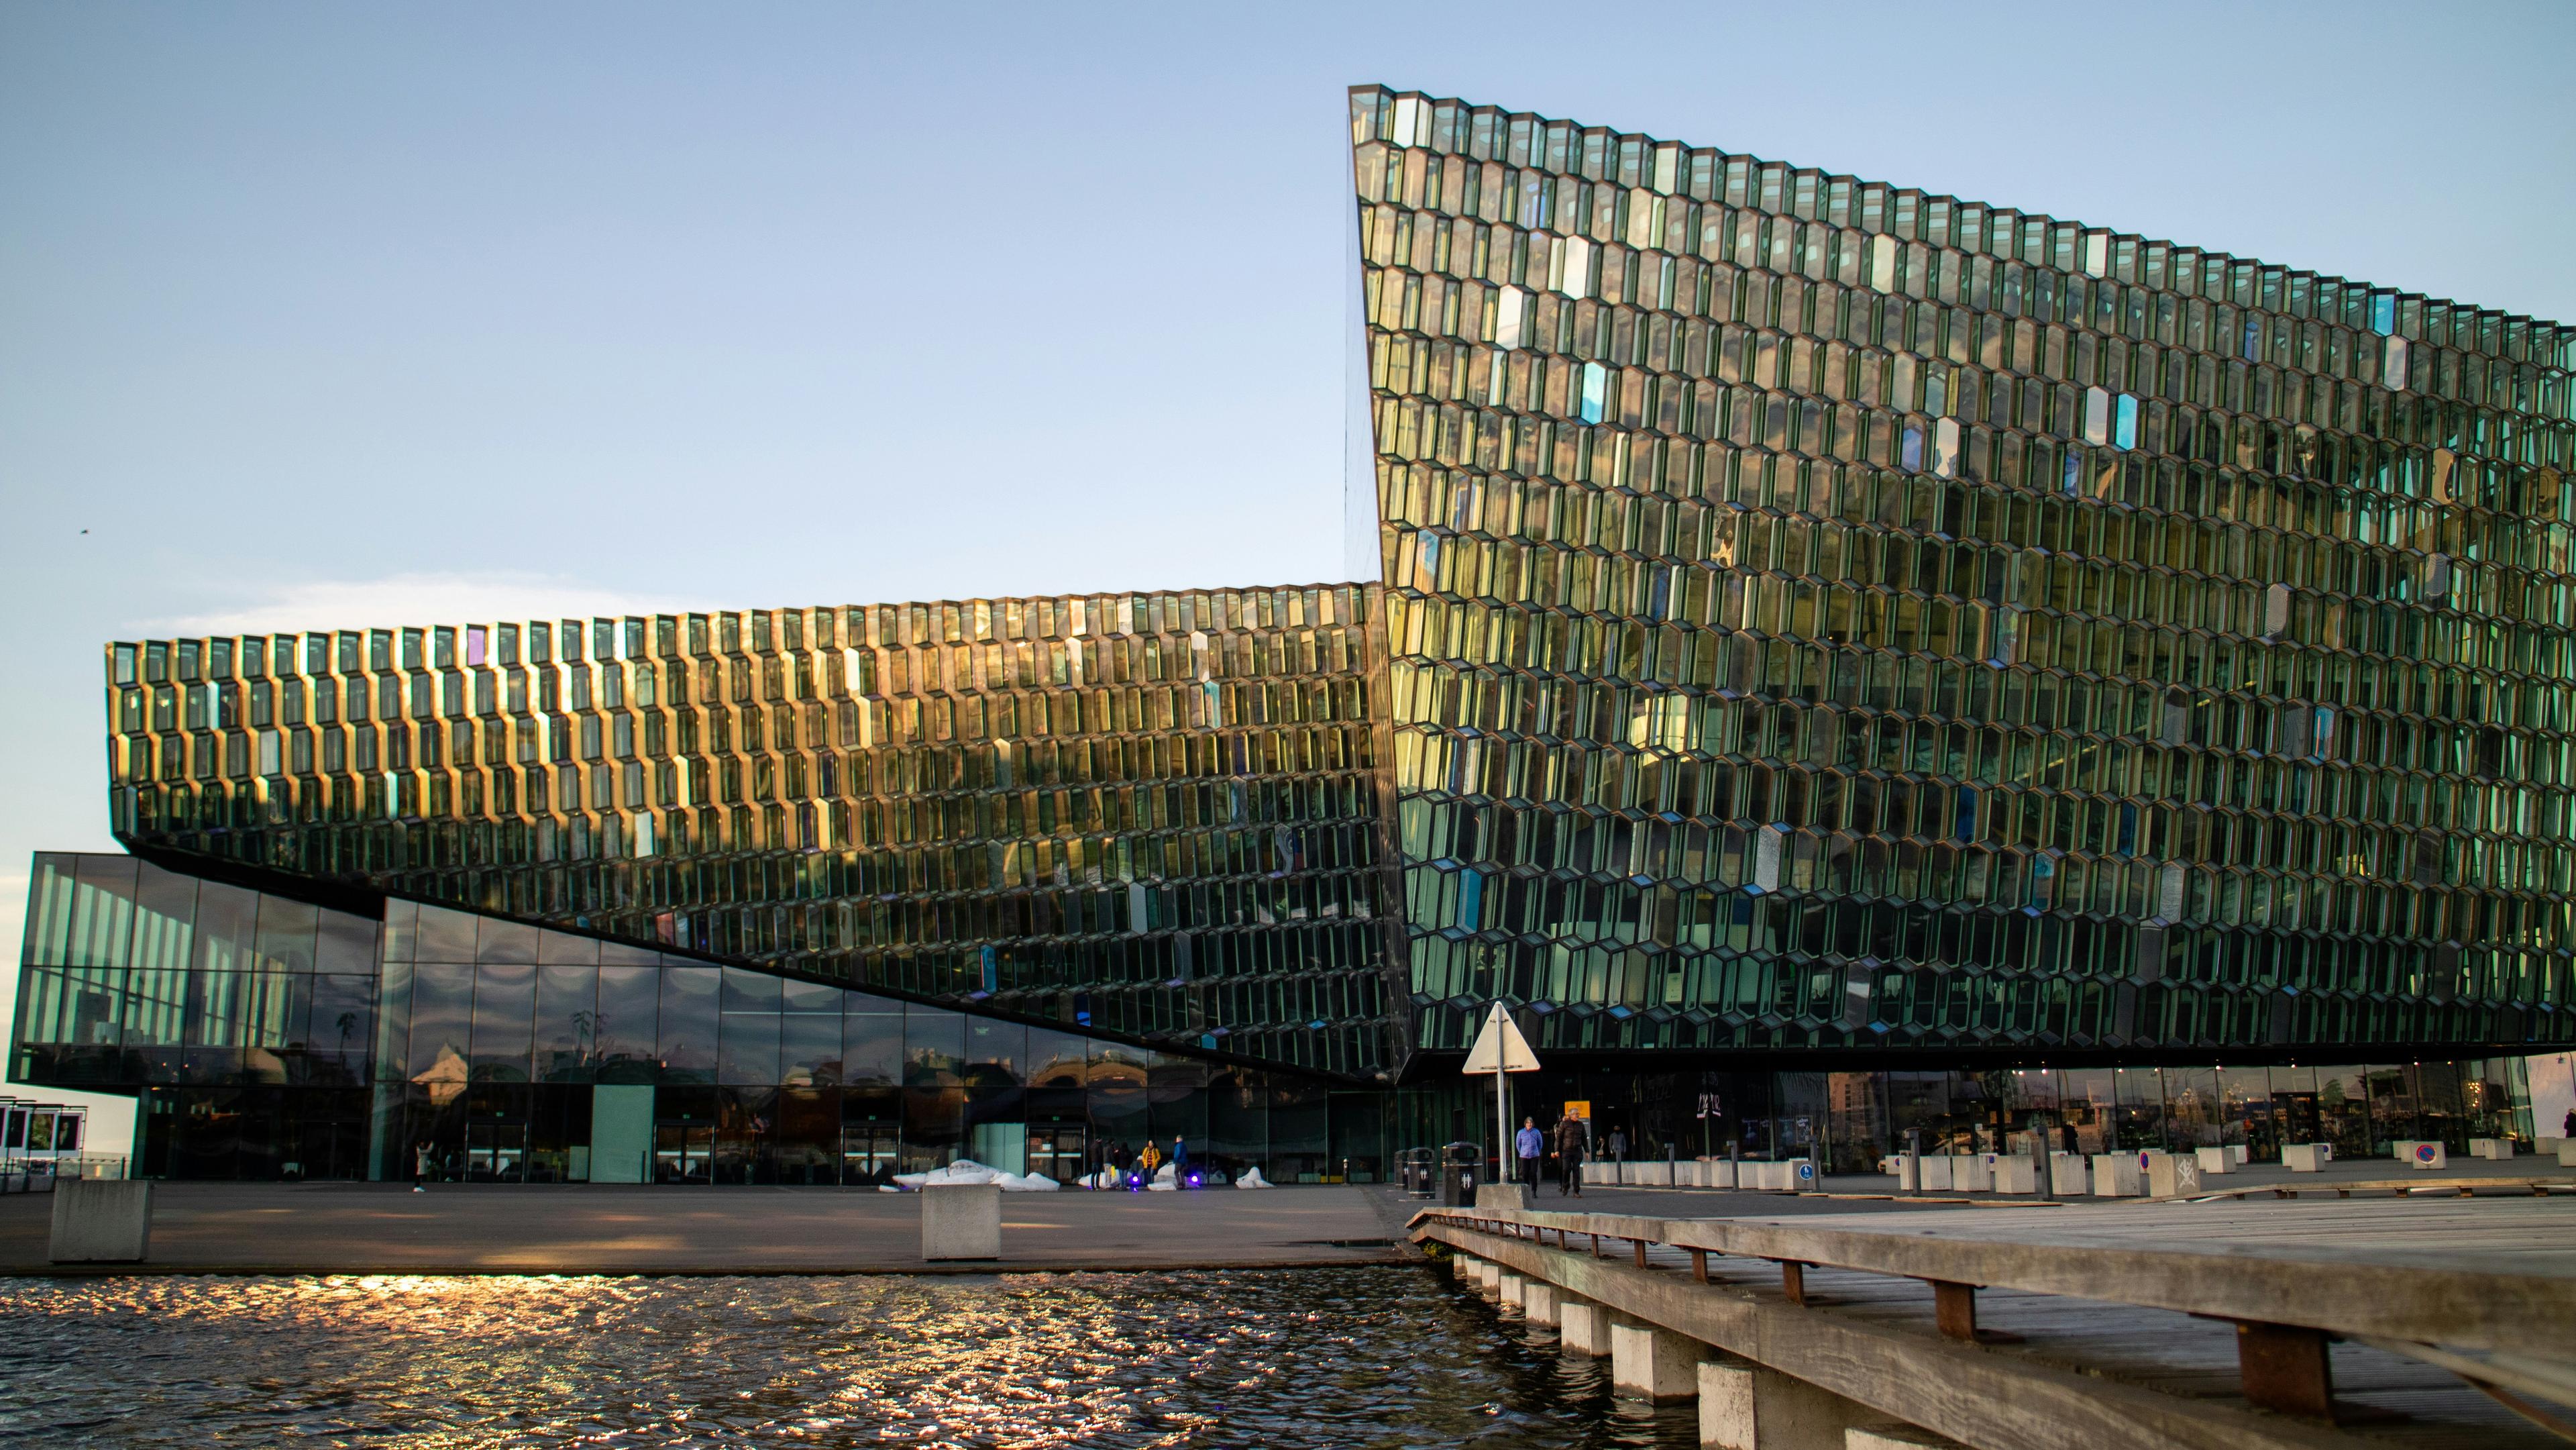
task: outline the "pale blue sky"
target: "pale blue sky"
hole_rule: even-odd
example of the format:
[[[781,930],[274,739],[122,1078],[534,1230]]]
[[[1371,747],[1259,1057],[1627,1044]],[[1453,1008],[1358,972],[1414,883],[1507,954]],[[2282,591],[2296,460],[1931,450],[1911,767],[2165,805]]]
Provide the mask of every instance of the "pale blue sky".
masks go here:
[[[2576,113],[2564,101],[2576,6],[1568,6],[990,7],[0,3],[0,594],[9,709],[0,712],[0,956],[12,964],[29,850],[104,847],[97,645],[150,630],[337,626],[654,607],[774,605],[1338,576],[1346,84],[1375,80],[1914,185],[2546,317],[2576,317]]]

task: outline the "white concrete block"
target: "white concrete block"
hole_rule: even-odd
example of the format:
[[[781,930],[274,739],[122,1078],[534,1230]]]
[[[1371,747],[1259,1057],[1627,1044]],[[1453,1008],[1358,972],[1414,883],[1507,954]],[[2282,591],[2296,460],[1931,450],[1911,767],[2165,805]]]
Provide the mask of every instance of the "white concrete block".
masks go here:
[[[1954,1181],[1954,1165],[1949,1155],[1924,1155],[1918,1161],[1919,1187],[1921,1191],[1951,1191]]]
[[[1660,1403],[1689,1399],[1697,1393],[1697,1365],[1708,1351],[1700,1342],[1657,1326],[1625,1322],[1612,1327],[1612,1378],[1615,1391],[1622,1396]]]
[[[2143,1177],[2137,1155],[2125,1153],[2095,1155],[2092,1160],[2092,1194],[2101,1197],[2140,1196],[2144,1190]]]
[[[2561,1146],[2571,1140],[2561,1136],[2540,1135],[2535,1138],[2535,1155],[2546,1158],[2555,1157]]]
[[[152,1182],[134,1180],[71,1180],[58,1182],[53,1190],[48,1258],[55,1263],[143,1262],[148,1258],[153,1194]]]
[[[2442,1142],[2418,1140],[2406,1144],[2403,1159],[2419,1171],[2439,1170],[2447,1167],[2447,1148]]]
[[[2319,1172],[2330,1160],[2330,1149],[2324,1144],[2290,1144],[2283,1147],[2283,1164],[2291,1172]]]
[[[1482,1184],[1477,1188],[1476,1208],[1501,1211],[1522,1211],[1528,1208],[1526,1185],[1519,1183]]]
[[[2556,1153],[2556,1160],[2559,1166],[2576,1167],[2576,1139],[2565,1139],[2559,1143]]]
[[[2234,1172],[2240,1161],[2231,1147],[2200,1147],[2193,1151],[2200,1173],[2204,1176],[2228,1174]]]
[[[2146,1185],[2149,1196],[2161,1198],[2192,1195],[2202,1191],[2202,1164],[2197,1154],[2180,1155],[2157,1153],[2146,1159]]]
[[[1743,1361],[1704,1361],[1698,1367],[1700,1444],[1710,1450],[1841,1450],[1846,1430],[1855,1423],[1875,1423],[1884,1419],[1880,1412],[1772,1370]]]
[[[1990,1168],[1982,1154],[1951,1154],[1949,1158],[1951,1187],[1956,1192],[1982,1192],[1991,1190]]]
[[[1546,1280],[1530,1279],[1525,1283],[1523,1308],[1528,1321],[1535,1325],[1554,1327],[1559,1324],[1560,1289]]]
[[[1674,1165],[1669,1162],[1642,1162],[1634,1165],[1637,1171],[1636,1183],[1645,1186],[1672,1186]]]
[[[1792,1189],[1802,1192],[1812,1192],[1821,1190],[1821,1174],[1817,1161],[1809,1156],[1791,1160],[1789,1168]]]
[[[2494,1161],[2510,1160],[2514,1155],[2512,1141],[2488,1138],[2471,1139],[2469,1146],[2470,1156],[2475,1159]]]
[[[2241,1166],[2247,1164],[2250,1160],[2250,1146],[2242,1143],[2228,1145],[2228,1150],[2232,1155],[2234,1163]]]
[[[2081,1153],[2053,1152],[2049,1156],[2050,1185],[2052,1193],[2062,1196],[2083,1195],[2089,1191],[2087,1160]]]
[[[1583,1164],[1583,1181],[1588,1184],[1611,1185],[1619,1182],[1618,1167],[1616,1163],[1596,1160]]]
[[[1475,1284],[1479,1292],[1487,1298],[1499,1298],[1502,1268],[1496,1261],[1481,1261],[1477,1263]]]
[[[1990,1167],[1993,1192],[2009,1194],[2031,1194],[2037,1191],[2037,1166],[2031,1158],[2024,1156],[1995,1157]]]
[[[1737,1165],[1733,1160],[1710,1159],[1703,1166],[1704,1186],[1723,1189],[1733,1189],[1739,1187]]]
[[[1614,1317],[1612,1312],[1598,1303],[1561,1295],[1559,1307],[1561,1347],[1567,1352],[1599,1358],[1610,1354],[1612,1349],[1610,1333]]]
[[[1499,1275],[1498,1286],[1500,1306],[1507,1311],[1522,1311],[1525,1307],[1525,1291],[1528,1280],[1523,1275],[1506,1271]]]
[[[1000,1257],[1001,1191],[997,1184],[933,1186],[920,1189],[922,1258],[929,1261],[993,1259]]]

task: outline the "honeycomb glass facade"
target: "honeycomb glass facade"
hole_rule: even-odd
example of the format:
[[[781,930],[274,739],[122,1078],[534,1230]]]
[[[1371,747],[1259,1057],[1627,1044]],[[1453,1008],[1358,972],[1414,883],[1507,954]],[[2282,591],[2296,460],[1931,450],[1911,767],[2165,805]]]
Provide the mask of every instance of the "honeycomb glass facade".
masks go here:
[[[836,983],[871,986],[1357,1079],[1387,1067],[1389,993],[1365,589],[1342,585],[346,631],[115,645],[108,661],[116,828],[135,847],[262,867],[666,946]]]
[[[1539,1048],[2269,1051],[2325,1045],[2564,1041],[2569,1034],[2571,651],[2568,330],[2529,319],[1781,163],[1452,101],[1360,88],[1352,112],[1405,906],[1418,1046],[1458,1047],[1490,999],[1529,1003]]]
[[[1534,1089],[1614,1106],[1642,1141],[1718,1131],[1760,1152],[1938,1124],[1913,1072],[1996,1136],[2036,1129],[1998,1104],[2081,1101],[2106,1135],[2272,1132],[2516,1121],[2514,1053],[2571,1042],[2572,408],[2576,334],[2550,323],[1717,150],[1366,86],[1350,93],[1357,342],[1352,528],[1361,582],[307,632],[111,644],[105,653],[109,811],[132,858],[42,858],[15,1049],[20,1077],[144,1093],[149,1172],[392,1174],[412,1141],[492,1175],[839,1181],[972,1150],[1053,1163],[1167,1126],[1270,1176],[1374,1171],[1386,1146],[1474,1133],[1453,1070],[1477,1018],[1506,1001],[1551,1066]]]

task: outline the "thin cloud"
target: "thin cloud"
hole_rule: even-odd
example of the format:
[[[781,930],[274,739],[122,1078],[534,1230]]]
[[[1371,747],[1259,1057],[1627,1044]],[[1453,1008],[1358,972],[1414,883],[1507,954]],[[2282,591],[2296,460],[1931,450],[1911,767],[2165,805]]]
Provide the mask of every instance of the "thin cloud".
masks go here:
[[[648,599],[600,588],[566,576],[500,571],[482,572],[412,572],[370,580],[312,581],[279,586],[260,598],[232,608],[141,622],[142,633],[180,636],[376,628],[614,616],[674,611],[689,602],[671,598]]]

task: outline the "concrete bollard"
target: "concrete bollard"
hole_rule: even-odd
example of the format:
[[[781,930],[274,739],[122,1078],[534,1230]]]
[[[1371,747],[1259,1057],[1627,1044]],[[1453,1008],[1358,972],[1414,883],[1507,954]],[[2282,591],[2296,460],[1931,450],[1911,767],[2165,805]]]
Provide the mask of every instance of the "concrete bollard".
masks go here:
[[[1951,1172],[1951,1185],[1954,1191],[1969,1192],[1986,1192],[1992,1189],[1990,1162],[1984,1155],[1976,1154],[1950,1154]]]
[[[1525,1307],[1525,1291],[1527,1280],[1523,1275],[1506,1271],[1499,1275],[1498,1286],[1499,1304],[1506,1311],[1522,1311]]]
[[[2556,1160],[2560,1167],[2576,1167],[2576,1139],[2562,1139],[2556,1150]]]
[[[2004,1194],[2031,1194],[2037,1192],[2037,1167],[2032,1159],[2020,1156],[1997,1156],[1992,1159],[1989,1168],[1993,1191]]]
[[[1001,1191],[997,1184],[932,1186],[920,1189],[922,1258],[931,1261],[996,1259],[1000,1257]]]
[[[2143,1192],[2142,1174],[2138,1155],[2130,1153],[2096,1154],[2092,1161],[2093,1174],[2092,1191],[2094,1196],[2105,1197],[2138,1196]]]
[[[1697,1341],[1654,1325],[1624,1322],[1611,1328],[1612,1381],[1617,1394],[1663,1404],[1689,1398],[1697,1393],[1697,1364],[1708,1350]]]
[[[55,1263],[140,1263],[148,1258],[153,1184],[143,1180],[64,1180],[54,1187],[48,1258]]]
[[[2510,1160],[2514,1155],[2512,1141],[2487,1138],[2473,1138],[2469,1144],[2470,1156],[2474,1159],[2494,1161]]]
[[[2402,1140],[2394,1146],[2395,1156],[2418,1170],[2439,1170],[2447,1167],[2447,1146],[2439,1141],[2416,1140]]]
[[[1614,1312],[1597,1303],[1561,1295],[1559,1307],[1561,1346],[1565,1351],[1595,1357],[1606,1356],[1612,1352],[1611,1331],[1614,1320]]]
[[[2146,1166],[2148,1195],[2153,1197],[2166,1198],[2196,1194],[2202,1190],[2202,1163],[2196,1155],[2178,1155],[2158,1153],[2148,1160]]]
[[[1883,1423],[1882,1412],[1745,1360],[1701,1362],[1697,1367],[1700,1445],[1718,1450],[1832,1450],[1843,1445],[1845,1432],[1854,1425]]]
[[[2083,1154],[2060,1151],[2049,1154],[2050,1186],[2052,1193],[2062,1197],[2081,1196],[2089,1192],[2087,1161]]]
[[[1480,1209],[1500,1211],[1526,1211],[1529,1207],[1526,1184],[1518,1183],[1483,1184],[1478,1188],[1475,1206]]]
[[[2201,1147],[2195,1149],[2193,1155],[2203,1176],[2233,1173],[2240,1164],[2232,1147]]]
[[[1533,1279],[1527,1281],[1524,1291],[1524,1314],[1532,1325],[1555,1327],[1559,1324],[1560,1291],[1556,1285],[1543,1280]]]

